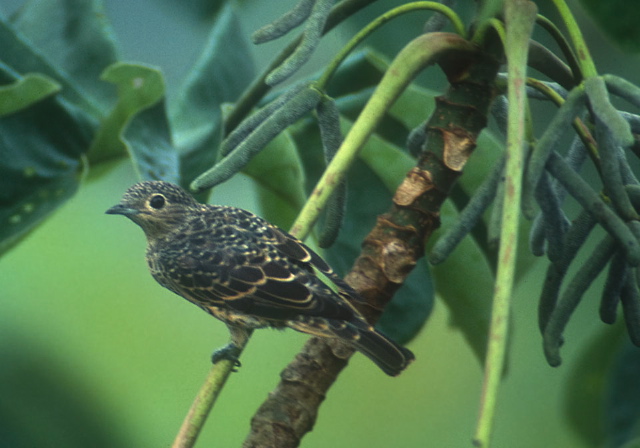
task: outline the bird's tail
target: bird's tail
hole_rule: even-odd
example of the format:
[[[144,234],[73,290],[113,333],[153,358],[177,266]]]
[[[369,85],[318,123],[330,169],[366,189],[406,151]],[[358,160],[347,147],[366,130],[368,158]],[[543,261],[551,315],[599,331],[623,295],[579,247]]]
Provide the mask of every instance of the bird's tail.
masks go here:
[[[302,332],[322,337],[337,338],[352,346],[369,358],[387,374],[391,376],[395,376],[402,372],[415,358],[412,352],[396,343],[387,337],[363,320],[357,318],[347,321],[307,316],[300,316],[295,320],[289,321],[288,326]]]
[[[325,320],[334,336],[351,345],[374,362],[377,365],[387,374],[391,376],[395,376],[402,372],[415,358],[414,354],[406,348],[401,346],[386,336],[364,321],[356,318],[348,322],[329,319]]]
[[[387,374],[391,376],[395,376],[401,373],[415,358],[414,354],[408,349],[396,343],[372,327],[367,328],[358,328],[357,336],[350,338],[354,347],[359,351],[370,359],[377,365]],[[350,339],[342,338],[345,341]]]

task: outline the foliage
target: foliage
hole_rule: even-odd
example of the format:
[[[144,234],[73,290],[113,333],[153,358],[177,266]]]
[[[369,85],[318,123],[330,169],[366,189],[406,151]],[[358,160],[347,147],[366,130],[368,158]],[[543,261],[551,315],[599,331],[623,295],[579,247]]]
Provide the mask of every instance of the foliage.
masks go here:
[[[211,16],[210,30],[198,58],[169,98],[162,70],[149,64],[126,62],[101,1],[61,0],[42,2],[33,0],[0,22],[0,131],[0,251],[5,255],[86,185],[105,176],[121,160],[129,160],[139,179],[163,179],[191,187],[200,200],[207,200],[212,188],[243,173],[256,184],[258,206],[267,219],[323,246],[325,256],[340,274],[356,285],[364,276],[377,286],[364,294],[370,314],[382,330],[403,344],[419,339],[431,314],[435,295],[440,297],[486,374],[475,443],[488,447],[498,387],[507,367],[511,295],[532,264],[523,239],[529,238],[530,253],[547,258],[547,274],[539,284],[538,324],[548,364],[561,365],[560,349],[577,343],[565,336],[565,329],[592,282],[608,267],[601,294],[600,319],[615,324],[620,307],[631,342],[640,346],[640,293],[637,267],[640,263],[640,187],[634,171],[640,146],[640,88],[618,75],[601,75],[569,7],[561,0],[551,2],[558,17],[552,21],[539,15],[533,2],[514,0],[481,2],[473,21],[461,20],[473,13],[445,2],[413,2],[395,8],[378,1],[379,11],[315,75],[296,75],[312,58],[327,32],[344,21],[374,1],[358,0],[303,0],[288,13],[253,34],[254,44],[277,40],[302,25],[302,33],[256,75],[248,38],[244,33],[232,0],[215,9],[193,5]],[[575,367],[565,403],[572,424],[587,444],[627,445],[637,438],[637,350],[626,343],[619,325],[586,348],[588,355]],[[627,23],[637,23],[637,12],[620,3],[584,2],[590,12],[622,49],[637,51],[637,40],[629,37]],[[399,45],[388,57],[370,48],[355,49],[373,33]],[[428,85],[417,74],[436,64],[447,78],[443,85]],[[429,18],[423,28],[405,27],[408,37],[391,38],[398,21]],[[265,406],[258,411],[247,443],[257,444],[260,420],[275,426]],[[233,365],[216,365],[207,380],[217,383],[214,401]],[[187,439],[176,440],[185,447],[194,442],[207,411]],[[540,118],[532,100],[543,100],[550,119]],[[394,258],[388,252],[399,240],[409,249]],[[82,412],[83,402],[68,402],[69,416]],[[315,392],[322,396],[334,380],[328,376]],[[330,360],[323,367],[337,374],[343,366]],[[312,411],[307,428],[295,427],[301,438],[316,420]],[[553,39],[560,52],[533,40]],[[271,398],[287,389],[286,377]],[[60,394],[53,378],[47,392]],[[584,395],[590,380],[598,386]],[[3,375],[13,379],[16,373],[7,368]],[[284,372],[295,372],[295,360]],[[288,412],[284,404],[275,414]]]

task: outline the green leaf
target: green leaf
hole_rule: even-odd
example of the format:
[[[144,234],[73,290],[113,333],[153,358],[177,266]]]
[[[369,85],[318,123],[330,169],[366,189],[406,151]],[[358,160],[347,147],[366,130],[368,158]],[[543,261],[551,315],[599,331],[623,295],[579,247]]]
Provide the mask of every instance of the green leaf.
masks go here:
[[[180,152],[181,162],[181,185],[186,186],[207,168],[214,165],[219,144],[222,138],[222,119],[221,106],[223,102],[234,102],[254,77],[254,68],[246,37],[243,33],[233,8],[228,3],[219,12],[210,33],[205,47],[181,87],[175,105],[169,110],[170,114],[174,141]]]
[[[261,187],[259,191],[262,214],[269,221],[283,228],[289,228],[306,199],[304,190],[305,176],[295,142],[288,129],[274,139],[270,144],[251,160],[249,164],[244,168],[243,173],[251,177]]]
[[[431,272],[434,278],[437,293],[447,307],[450,313],[451,325],[459,329],[481,364],[484,362],[487,346],[489,329],[491,317],[491,302],[494,280],[493,273],[484,254],[473,238],[465,238],[452,253],[445,262],[431,267]],[[458,213],[450,201],[446,201],[440,210],[441,228],[446,229],[458,217]],[[430,241],[432,245],[438,236],[436,232]]]
[[[404,151],[382,139],[376,134],[370,140],[366,146],[362,148],[360,155],[360,159],[364,161],[367,165],[378,177],[380,181],[384,184],[388,191],[394,193],[403,181],[407,172],[411,170],[416,165],[416,161]]]
[[[28,107],[32,104],[60,91],[60,85],[49,77],[38,74],[30,73],[7,85],[0,86],[0,117],[6,115],[13,113]]]
[[[420,259],[417,263],[414,270],[406,280],[401,288],[387,305],[376,327],[400,344],[406,344],[416,337],[425,324],[433,309],[434,299],[434,280],[428,265],[424,259]]]
[[[13,26],[36,50],[45,59],[69,80],[84,96],[99,104],[100,108],[108,107],[113,101],[113,91],[108,85],[97,81],[106,67],[119,60],[113,31],[108,21],[101,0],[31,0],[26,3],[11,20]]]
[[[640,27],[637,26],[640,22],[640,10],[636,2],[626,0],[611,0],[607,1],[595,0],[580,0],[582,4],[591,17],[611,40],[622,50],[629,53],[636,53],[640,51]]]
[[[91,135],[87,130],[86,123],[79,122],[83,116],[69,103],[58,97],[50,97],[0,119],[0,253],[4,252],[35,227],[48,215],[73,195],[77,189],[84,166],[83,156],[90,144]],[[8,80],[6,73],[0,72],[0,83]]]
[[[72,366],[57,354],[53,354],[46,346],[33,342],[38,339],[25,329],[20,332],[9,326],[4,325],[0,332],[0,357],[4,360],[0,365],[0,431],[3,446],[21,447],[54,446],[69,448],[131,446],[136,445],[125,431],[125,426],[116,420],[110,419],[112,411],[105,402],[96,401],[92,382],[79,372],[76,365]],[[48,368],[42,369],[44,363]]]
[[[164,81],[160,70],[138,64],[129,64],[119,62],[107,68],[102,75],[102,79],[116,85],[118,92],[118,100],[112,111],[103,121],[89,153],[89,159],[92,164],[118,157],[129,152],[140,179],[160,179],[176,182],[178,178],[178,160],[176,151],[172,148],[162,100],[165,92]]]
[[[589,446],[620,446],[620,442],[610,445],[605,444],[605,422],[603,414],[607,385],[607,376],[611,370],[612,364],[626,336],[622,322],[618,322],[615,326],[607,326],[594,337],[583,350],[576,362],[571,365],[571,371],[564,397],[564,407],[568,422],[574,430],[585,442]],[[609,438],[613,441],[612,433]]]
[[[352,54],[343,62],[332,78],[327,88],[327,93],[334,98],[351,95],[357,92],[376,86],[382,78],[389,64],[389,60],[380,53],[368,48]]]
[[[640,435],[640,385],[638,381],[638,373],[640,369],[640,351],[627,340],[615,356],[607,383],[604,407],[605,434],[608,445],[616,447],[629,444],[633,447]]]
[[[47,59],[41,50],[32,43],[20,32],[7,22],[5,18],[0,15],[0,46],[2,50],[0,60],[16,74],[37,73],[47,76],[62,86],[62,91],[58,94],[66,101],[78,107],[94,119],[98,118],[100,114],[100,107],[94,100],[79,88],[76,82]]]
[[[123,134],[123,141],[127,143],[134,166],[141,179],[163,180],[175,183],[179,183],[179,156],[172,143],[170,129],[164,99],[162,99],[152,106],[143,110],[133,117]]]

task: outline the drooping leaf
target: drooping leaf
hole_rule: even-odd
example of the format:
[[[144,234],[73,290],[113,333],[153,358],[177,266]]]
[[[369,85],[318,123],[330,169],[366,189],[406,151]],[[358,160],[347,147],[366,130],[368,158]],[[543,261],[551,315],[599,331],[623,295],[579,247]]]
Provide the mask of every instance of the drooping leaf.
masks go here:
[[[235,101],[254,76],[254,68],[247,41],[232,6],[228,3],[218,13],[204,48],[179,90],[177,101],[170,109],[170,115],[174,142],[180,152],[181,164],[181,184],[186,187],[200,174],[215,163],[218,147],[222,137],[222,121],[221,104]]]
[[[165,92],[164,81],[160,70],[138,64],[116,63],[106,69],[101,78],[117,86],[118,101],[110,113],[103,121],[89,153],[90,163],[98,163],[128,153],[141,179],[160,179],[176,182],[178,178],[178,160],[177,153],[172,147],[162,99]]]
[[[243,173],[251,177],[259,186],[259,200],[263,216],[271,222],[285,229],[290,226],[306,199],[304,190],[305,176],[295,142],[288,130],[280,134],[243,169]]]
[[[164,98],[152,106],[143,110],[133,117],[123,134],[123,141],[127,142],[134,167],[142,179],[163,180],[175,183],[179,183],[179,156],[172,143]]]

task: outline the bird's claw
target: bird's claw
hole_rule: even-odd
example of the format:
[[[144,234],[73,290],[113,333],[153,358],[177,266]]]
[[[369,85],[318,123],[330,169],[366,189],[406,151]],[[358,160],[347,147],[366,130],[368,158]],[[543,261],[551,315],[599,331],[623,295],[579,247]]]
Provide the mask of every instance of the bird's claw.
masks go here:
[[[227,345],[214,351],[211,358],[213,365],[223,360],[228,360],[233,362],[234,366],[233,371],[237,371],[237,368],[241,366],[241,363],[239,359],[240,352],[239,348],[232,344]]]

